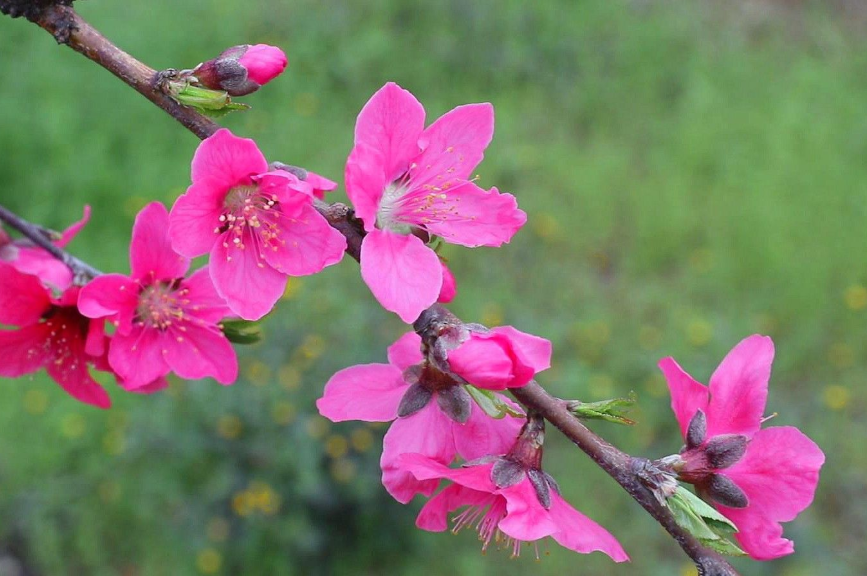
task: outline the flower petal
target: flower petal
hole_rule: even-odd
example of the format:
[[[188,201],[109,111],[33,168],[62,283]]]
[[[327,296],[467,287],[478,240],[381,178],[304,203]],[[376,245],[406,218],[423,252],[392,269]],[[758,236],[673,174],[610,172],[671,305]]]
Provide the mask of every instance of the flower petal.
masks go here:
[[[738,509],[718,506],[722,513],[732,520],[738,528],[737,538],[745,550],[755,559],[767,560],[791,553],[793,549],[792,542],[782,538],[782,528],[778,523],[792,520],[812,503],[819,477],[819,471],[824,462],[824,454],[818,446],[795,427],[771,427],[755,433],[742,459],[720,473],[730,478],[747,496],[749,503],[747,507]]]
[[[140,211],[136,217],[133,229],[130,247],[130,255],[131,277],[135,280],[141,280],[146,279],[152,282],[156,280],[169,280],[183,277],[190,266],[190,261],[176,252],[172,248],[168,233],[169,227],[169,213],[161,202],[152,202]]]
[[[173,249],[184,256],[191,258],[208,253],[220,237],[219,230],[220,223],[219,219],[222,213],[225,196],[228,189],[212,178],[202,178],[200,181],[193,183],[184,194],[178,197],[170,212],[168,232]]]
[[[185,297],[190,301],[190,305],[185,308],[185,311],[208,324],[215,324],[232,313],[230,309],[223,298],[218,294],[211,278],[209,268],[205,266],[192,274],[181,283],[181,288],[187,291]]]
[[[317,212],[313,206],[308,204],[301,207],[297,214],[292,217],[271,215],[281,230],[277,244],[272,244],[263,248],[263,255],[268,264],[279,272],[293,276],[302,276],[318,273],[324,268],[340,261],[346,248],[346,241],[343,235],[328,224],[324,217]]]
[[[489,246],[497,247],[509,242],[514,234],[526,223],[527,214],[518,208],[516,199],[511,194],[501,193],[495,188],[484,190],[471,181],[446,189],[439,185],[435,190],[443,192],[433,195],[426,188],[415,191],[402,200],[399,216],[401,221],[421,226],[448,242],[468,247]]]
[[[191,178],[194,183],[207,178],[213,179],[226,187],[247,183],[252,175],[260,174],[268,171],[268,163],[253,140],[234,136],[228,129],[221,129],[200,143],[194,155],[191,167]]]
[[[125,334],[129,332],[138,304],[138,285],[128,277],[118,274],[104,274],[96,278],[83,287],[79,295],[78,308],[82,315],[92,319],[117,316],[118,332]]]
[[[629,557],[615,537],[602,527],[576,510],[558,494],[552,491],[550,513],[551,517],[557,526],[557,531],[551,535],[561,545],[571,550],[581,553],[589,553],[595,551],[601,551],[617,562],[629,561]]]
[[[443,115],[424,131],[418,143],[424,151],[414,161],[418,168],[412,172],[413,183],[418,186],[429,184],[436,186],[468,179],[483,157],[484,151],[493,137],[494,125],[494,110],[490,103],[461,105]]]
[[[214,246],[211,252],[209,270],[216,290],[234,313],[247,320],[257,320],[269,313],[285,290],[288,277],[263,262],[248,226],[244,232],[245,249],[240,249],[221,238]]]
[[[163,376],[169,372],[169,367],[164,360],[163,347],[159,331],[134,325],[129,334],[115,334],[110,343],[108,359],[111,367],[120,379],[120,385],[130,391],[146,386],[158,378]]]
[[[436,253],[425,245],[420,239],[412,235],[400,235],[385,231],[375,230],[366,235],[361,245],[361,275],[381,305],[388,310],[397,313],[404,322],[411,323],[416,320],[422,311],[434,303],[439,293],[442,282],[442,269]]]
[[[418,453],[405,453],[398,458],[398,465],[409,471],[419,480],[445,479],[474,490],[490,493],[498,491],[491,479],[492,463],[455,468],[451,468],[440,461]]]
[[[445,263],[442,263],[443,282],[436,302],[444,303],[448,303],[453,300],[457,293],[456,281],[450,269],[446,265]]]
[[[507,515],[499,524],[500,530],[512,538],[523,541],[533,541],[554,534],[558,529],[549,512],[540,503],[535,489],[528,478],[516,484],[498,491],[506,500]]]
[[[680,426],[681,432],[685,440],[691,419],[698,410],[706,411],[709,393],[706,387],[693,379],[689,374],[682,369],[672,357],[667,357],[660,360],[658,365],[666,380],[670,391],[672,409]]]
[[[50,296],[37,277],[20,271],[10,264],[0,262],[0,324],[23,326],[38,322],[40,318],[50,307]]]
[[[215,327],[203,326],[187,321],[183,326],[186,330],[174,329],[167,331],[163,340],[165,349],[164,358],[169,367],[181,378],[193,380],[211,376],[223,385],[233,384],[238,374],[238,363],[236,354],[231,344],[221,331]]]
[[[49,348],[50,328],[43,323],[37,323],[28,325],[16,330],[0,330],[0,376],[15,378],[35,372],[49,362],[50,352]]]
[[[455,448],[450,419],[431,401],[426,407],[409,416],[397,419],[390,427],[383,440],[383,452],[380,463],[383,472],[382,481],[388,492],[401,503],[406,503],[419,493],[429,496],[436,490],[438,480],[417,480],[411,472],[399,465],[398,460],[401,454],[412,453],[424,455],[444,464],[451,463],[455,455]]]
[[[721,434],[742,434],[749,437],[759,430],[766,405],[768,386],[774,354],[774,344],[768,336],[753,335],[739,342],[723,360],[711,377],[709,387],[711,397],[707,411],[709,437]]]
[[[83,209],[83,214],[80,220],[72,224],[63,231],[60,239],[55,242],[57,246],[62,248],[68,245],[86,225],[88,223],[91,216],[91,208],[89,205],[85,205]]]
[[[371,422],[387,422],[397,418],[397,411],[401,400],[409,385],[402,379],[400,370],[388,364],[367,364],[350,367],[338,372],[331,377],[325,387],[323,396],[316,401],[316,405],[321,415],[335,422],[350,420],[361,420]]]
[[[374,147],[360,143],[356,143],[347,160],[344,177],[347,194],[355,210],[356,216],[362,220],[366,231],[374,230],[380,202],[386,187],[389,181],[385,171],[385,162],[382,151]]]
[[[67,338],[67,352],[56,356],[46,364],[47,373],[70,395],[80,401],[104,409],[109,408],[111,404],[110,397],[103,387],[91,377],[84,352],[84,342],[80,339],[76,339],[71,334]],[[68,331],[73,332],[74,328]]]
[[[507,453],[514,444],[522,425],[523,420],[508,415],[500,419],[491,418],[473,401],[470,419],[464,424],[454,423],[453,428],[457,453],[464,459],[469,461],[489,455],[499,455]],[[502,400],[509,402],[506,398]]]
[[[463,506],[475,506],[481,508],[487,508],[499,497],[491,493],[478,491],[456,484],[452,484],[443,489],[440,493],[430,499],[424,506],[417,517],[416,526],[421,529],[436,532],[445,531],[448,527],[448,514],[453,511]]]
[[[402,336],[389,347],[387,352],[389,363],[402,370],[419,363],[423,361],[423,356],[421,352],[421,338],[414,332],[408,332]]]

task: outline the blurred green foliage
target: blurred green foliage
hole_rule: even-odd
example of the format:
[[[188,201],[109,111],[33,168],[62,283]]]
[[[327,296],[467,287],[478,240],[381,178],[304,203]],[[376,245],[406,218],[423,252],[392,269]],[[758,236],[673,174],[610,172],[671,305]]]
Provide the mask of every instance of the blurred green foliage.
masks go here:
[[[460,287],[454,310],[466,320],[513,324],[554,341],[556,365],[540,380],[558,395],[590,401],[637,391],[639,402],[634,430],[596,422],[593,426],[629,452],[656,458],[676,451],[681,445],[656,360],[670,354],[702,381],[737,340],[755,331],[770,334],[778,346],[768,410],[779,413],[774,424],[800,426],[824,448],[828,457],[814,506],[785,528],[798,552],[774,563],[735,562],[746,574],[865,574],[865,396],[862,391],[867,368],[867,113],[867,46],[863,20],[820,3],[671,3],[659,1],[405,1],[115,2],[79,2],[82,14],[124,49],[155,67],[190,67],[233,44],[265,42],[283,46],[290,58],[289,72],[247,101],[255,109],[224,120],[236,133],[255,138],[270,159],[301,165],[339,180],[352,141],[353,117],[371,94],[390,79],[415,92],[433,118],[460,103],[491,100],[497,111],[497,134],[479,171],[482,184],[515,193],[530,218],[527,227],[503,250],[446,248]],[[149,398],[123,393],[108,381],[116,406],[106,413],[77,404],[43,376],[1,383],[0,399],[0,570],[16,558],[33,574],[140,575],[247,574],[692,574],[690,566],[673,541],[608,478],[557,434],[550,434],[546,463],[572,503],[615,533],[634,560],[617,566],[597,554],[585,558],[545,543],[539,564],[531,548],[515,561],[504,551],[481,555],[474,534],[434,535],[412,528],[418,504],[399,506],[379,487],[378,454],[383,428],[357,424],[331,425],[316,415],[313,403],[331,373],[352,363],[384,361],[386,346],[406,328],[377,306],[349,260],[315,277],[294,281],[257,345],[242,349],[242,379],[226,389],[211,381],[173,384],[169,391]],[[103,270],[127,271],[126,248],[135,211],[154,198],[170,204],[185,188],[196,139],[126,86],[25,21],[0,18],[0,202],[36,222],[59,228],[77,217],[84,202],[94,206],[94,220],[70,248]]]

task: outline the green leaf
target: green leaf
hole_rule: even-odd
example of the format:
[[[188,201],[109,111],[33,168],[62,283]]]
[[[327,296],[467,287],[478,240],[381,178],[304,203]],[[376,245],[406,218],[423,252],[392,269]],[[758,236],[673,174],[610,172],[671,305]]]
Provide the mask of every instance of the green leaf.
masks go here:
[[[636,402],[637,398],[635,392],[631,392],[626,398],[617,398],[594,402],[571,402],[568,409],[577,417],[587,419],[598,419],[614,423],[626,425],[634,425],[635,421],[628,418],[625,415],[628,411]]]
[[[706,546],[720,553],[735,556],[746,556],[745,552],[727,538],[737,530],[734,524],[710,505],[688,490],[683,487],[679,487],[667,500],[667,504],[678,524],[692,534]]]
[[[181,104],[195,109],[202,114],[212,117],[221,117],[233,111],[250,109],[249,105],[233,102],[227,92],[218,90],[213,90],[192,85],[187,82],[171,82],[169,91],[173,98]]]
[[[227,339],[231,342],[244,345],[249,344],[253,344],[261,340],[262,334],[259,326],[259,322],[253,322],[242,320],[229,320],[221,323],[221,328]]]
[[[524,417],[523,413],[515,409],[506,402],[503,397],[489,390],[477,388],[471,385],[465,385],[466,390],[481,409],[489,416],[496,419],[501,419],[508,415],[519,417]]]

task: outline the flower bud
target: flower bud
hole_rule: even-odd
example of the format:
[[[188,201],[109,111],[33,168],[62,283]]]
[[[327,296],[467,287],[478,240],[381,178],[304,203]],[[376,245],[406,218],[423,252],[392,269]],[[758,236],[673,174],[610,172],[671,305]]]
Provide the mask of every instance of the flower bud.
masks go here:
[[[286,55],[279,48],[263,44],[256,45],[242,45],[229,48],[214,59],[206,61],[195,68],[192,73],[198,83],[202,86],[216,90],[223,90],[231,96],[242,96],[252,93],[281,74],[287,65]]]
[[[443,275],[443,280],[437,302],[444,303],[448,303],[452,301],[456,295],[457,291],[455,278],[446,264],[441,262]]]
[[[539,372],[549,368],[552,350],[550,342],[542,338],[521,332],[509,326],[495,328],[487,332],[470,332],[470,337],[457,348],[448,353],[448,360],[451,371],[478,387],[496,390],[526,385]]]

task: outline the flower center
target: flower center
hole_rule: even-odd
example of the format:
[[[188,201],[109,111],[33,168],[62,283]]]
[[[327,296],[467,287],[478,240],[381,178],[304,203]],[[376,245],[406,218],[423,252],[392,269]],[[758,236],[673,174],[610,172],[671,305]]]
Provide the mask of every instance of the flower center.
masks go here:
[[[411,225],[399,221],[399,214],[400,201],[409,191],[409,177],[407,173],[398,179],[387,185],[380,200],[376,223],[379,228],[401,234],[409,234],[412,229]]]
[[[160,282],[144,287],[140,293],[136,315],[136,321],[142,324],[162,330],[166,330],[175,322],[179,322],[185,319],[184,305],[190,302],[184,298],[188,294],[188,289],[178,289],[179,280],[169,282]]]
[[[260,251],[265,248],[276,250],[283,242],[279,239],[281,229],[277,220],[280,214],[277,196],[265,197],[256,185],[244,185],[231,188],[224,198],[224,210],[219,219],[219,226],[214,229],[215,234],[229,234],[223,241],[224,248],[236,248],[243,251],[247,246],[245,240],[252,240]],[[244,237],[248,231],[256,234],[252,237]],[[258,262],[259,267],[264,267],[262,263]]]
[[[482,543],[482,553],[486,552],[491,542],[495,543],[498,549],[511,549],[512,557],[520,556],[520,547],[523,541],[512,538],[499,530],[498,525],[505,517],[507,512],[505,498],[494,496],[490,502],[474,506],[470,506],[453,518],[454,525],[451,531],[455,534],[465,528],[475,529],[479,534],[479,539]],[[538,546],[535,542],[536,559],[539,559]]]

